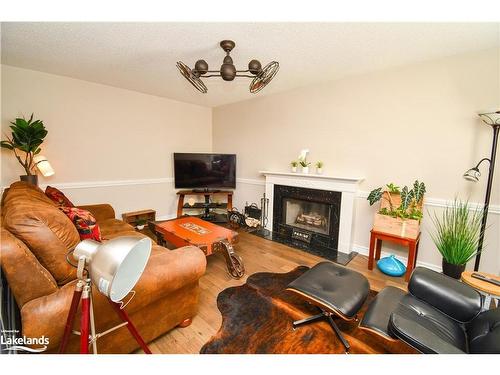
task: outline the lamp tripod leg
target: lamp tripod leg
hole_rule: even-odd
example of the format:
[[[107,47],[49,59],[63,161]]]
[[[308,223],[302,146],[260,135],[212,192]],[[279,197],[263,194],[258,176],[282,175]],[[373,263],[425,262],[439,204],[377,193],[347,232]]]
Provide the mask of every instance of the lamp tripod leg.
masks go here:
[[[82,293],[82,302],[80,332],[80,354],[89,354],[89,338],[90,316],[90,287],[86,284]]]
[[[109,301],[110,303],[115,310],[118,315],[123,321],[127,323],[126,327],[146,354],[152,354],[152,353],[135,327],[125,311],[125,310],[121,309],[119,304],[110,300]]]
[[[80,279],[75,286],[75,289],[73,295],[71,304],[66,323],[64,332],[59,349],[59,355],[65,352],[73,326],[76,313],[81,297],[84,284]]]

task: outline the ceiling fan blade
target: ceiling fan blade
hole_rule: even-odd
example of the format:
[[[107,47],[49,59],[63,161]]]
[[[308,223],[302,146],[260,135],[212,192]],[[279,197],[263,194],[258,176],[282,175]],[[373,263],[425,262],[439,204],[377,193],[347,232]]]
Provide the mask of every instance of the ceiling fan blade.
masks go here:
[[[199,91],[203,93],[207,93],[208,91],[206,85],[202,82],[200,78],[194,74],[193,73],[191,69],[185,64],[183,62],[179,61],[176,65],[180,72],[182,76],[183,76]]]
[[[277,73],[279,69],[279,62],[273,61],[265,66],[262,70],[252,81],[249,87],[250,93],[256,93],[263,89],[274,77]]]

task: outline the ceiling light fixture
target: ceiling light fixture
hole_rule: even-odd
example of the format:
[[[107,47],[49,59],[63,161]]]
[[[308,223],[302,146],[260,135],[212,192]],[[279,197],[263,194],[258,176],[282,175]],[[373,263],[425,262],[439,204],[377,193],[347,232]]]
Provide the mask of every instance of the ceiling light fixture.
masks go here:
[[[176,65],[182,75],[199,91],[206,94],[209,90],[200,78],[220,77],[226,81],[232,81],[236,77],[252,78],[249,88],[251,93],[256,93],[263,89],[274,77],[277,73],[279,69],[279,63],[273,60],[263,68],[261,64],[258,60],[254,59],[249,62],[247,70],[237,70],[230,55],[230,53],[235,46],[235,42],[228,40],[224,40],[220,42],[221,48],[227,53],[219,70],[210,70],[206,61],[201,59],[196,61],[194,69],[190,68],[180,60]]]

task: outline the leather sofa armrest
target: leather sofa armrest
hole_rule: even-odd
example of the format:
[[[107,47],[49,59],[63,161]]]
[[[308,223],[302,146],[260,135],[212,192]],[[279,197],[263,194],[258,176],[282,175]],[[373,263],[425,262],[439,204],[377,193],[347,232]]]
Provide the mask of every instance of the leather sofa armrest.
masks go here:
[[[85,205],[79,206],[77,207],[88,211],[92,213],[96,219],[98,223],[101,221],[108,219],[114,219],[115,217],[115,212],[112,206],[108,204],[96,204],[92,205]]]
[[[422,267],[417,267],[412,274],[408,287],[409,292],[415,297],[425,302],[439,310],[450,317],[460,322],[468,322],[480,313],[482,300],[480,294],[471,287],[445,275]]]
[[[427,354],[465,354],[465,352],[448,342],[442,339],[433,332],[425,328],[425,326],[419,323],[418,319],[411,319],[402,314],[400,314],[396,311],[391,314],[389,322],[389,327],[391,334],[405,342],[421,352]]]

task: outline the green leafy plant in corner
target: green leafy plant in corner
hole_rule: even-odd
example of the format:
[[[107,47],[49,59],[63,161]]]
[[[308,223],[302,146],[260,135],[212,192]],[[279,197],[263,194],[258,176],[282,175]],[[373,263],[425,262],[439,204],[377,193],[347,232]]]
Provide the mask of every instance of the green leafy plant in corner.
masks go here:
[[[39,154],[41,150],[40,146],[48,133],[44,126],[43,121],[39,120],[33,120],[33,113],[29,119],[21,118],[16,118],[10,127],[12,131],[11,137],[6,136],[7,140],[1,140],[0,145],[1,147],[12,151],[18,161],[24,169],[27,175],[33,175],[35,165],[33,160],[35,155]]]
[[[478,244],[481,232],[481,224],[484,213],[483,210],[477,207],[471,207],[467,201],[463,202],[456,198],[452,205],[445,207],[441,215],[435,214],[431,216],[434,226],[434,231],[431,232],[431,237],[442,256],[448,263],[456,265],[464,265],[477,254]]]
[[[421,220],[423,216],[422,210],[418,209],[426,190],[425,184],[416,180],[413,185],[413,189],[409,189],[406,185],[401,189],[400,187],[392,183],[387,184],[385,188],[381,187],[375,189],[370,192],[367,198],[371,206],[382,199],[386,199],[389,204],[389,208],[384,207],[378,213],[396,218],[406,219]],[[401,204],[397,207],[395,207],[391,196],[393,194],[399,194],[401,198]]]
[[[147,220],[141,218],[137,218],[139,219],[135,220],[135,225],[138,226],[145,225],[147,222]]]

